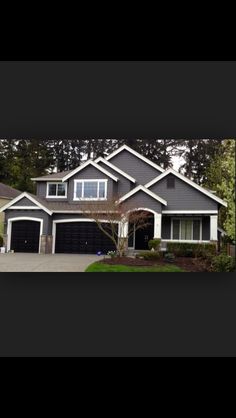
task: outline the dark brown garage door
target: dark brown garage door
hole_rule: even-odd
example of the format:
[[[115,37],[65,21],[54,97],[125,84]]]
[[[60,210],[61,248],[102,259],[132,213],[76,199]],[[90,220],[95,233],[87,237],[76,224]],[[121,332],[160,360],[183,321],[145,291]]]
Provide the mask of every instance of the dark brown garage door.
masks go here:
[[[100,251],[104,254],[107,254],[108,251],[115,250],[115,247],[111,239],[104,234],[98,227],[95,222],[73,222],[71,223],[61,223],[57,224],[56,229],[56,240],[55,251],[56,253],[85,254],[95,254]],[[102,224],[108,229],[109,229],[109,224]]]
[[[39,251],[40,227],[40,222],[24,220],[16,221],[12,222],[11,246],[11,250],[14,250],[15,252],[38,253]]]

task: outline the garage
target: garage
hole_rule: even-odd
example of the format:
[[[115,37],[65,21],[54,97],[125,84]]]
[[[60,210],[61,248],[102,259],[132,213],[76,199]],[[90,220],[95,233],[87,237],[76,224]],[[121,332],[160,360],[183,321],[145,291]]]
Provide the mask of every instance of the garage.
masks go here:
[[[40,222],[33,221],[27,220],[20,220],[12,222],[11,235],[11,242],[10,249],[15,252],[28,253],[39,253],[40,227]]]
[[[56,230],[55,253],[82,254],[95,254],[100,251],[105,255],[109,251],[115,250],[115,246],[110,238],[108,237],[100,230],[95,222],[70,222],[68,223],[56,223]],[[103,224],[107,231],[111,230],[109,224]]]

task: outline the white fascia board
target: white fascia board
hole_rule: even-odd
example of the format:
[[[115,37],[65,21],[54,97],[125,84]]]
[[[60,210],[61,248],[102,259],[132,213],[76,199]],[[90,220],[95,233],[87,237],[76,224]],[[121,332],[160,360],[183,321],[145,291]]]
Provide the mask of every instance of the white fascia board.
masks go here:
[[[43,182],[43,181],[47,182],[45,181],[49,182],[48,181],[52,182],[56,181],[58,182],[62,182],[62,178],[54,178],[48,177],[42,178],[38,177],[40,178],[31,178],[32,181],[39,181]]]
[[[227,207],[227,203],[207,190],[201,186],[198,185],[194,182],[178,172],[171,168],[170,168],[154,179],[145,185],[146,188],[148,188],[155,184],[169,174],[173,174],[174,175],[188,184],[204,194],[222,205],[226,207]]]
[[[218,214],[218,211],[214,210],[164,210],[163,209],[162,214]]]
[[[120,174],[124,177],[125,177],[132,182],[135,183],[136,181],[135,179],[120,169],[105,159],[101,157],[99,157],[95,160],[95,164],[96,163],[102,162],[112,169]]]
[[[101,167],[92,160],[88,160],[87,162],[80,166],[75,169],[75,170],[71,172],[62,179],[62,182],[64,182],[68,179],[72,177],[79,172],[90,165],[94,166],[97,169],[112,179],[117,182],[118,180],[118,178],[114,176],[106,170]]]
[[[161,198],[157,195],[149,190],[145,187],[141,185],[139,185],[134,189],[129,192],[120,199],[119,202],[122,202],[126,200],[132,196],[140,191],[142,191],[150,196],[164,205],[167,206],[167,201]]]
[[[109,155],[106,159],[108,161],[118,154],[124,150],[125,150],[136,156],[138,158],[142,160],[146,163],[153,167],[161,172],[164,172],[165,170],[159,166],[142,155],[126,145],[123,145],[123,146],[119,148]]]
[[[12,206],[23,198],[25,198],[24,197],[28,199],[41,209],[43,210],[50,215],[52,215],[53,212],[52,212],[44,206],[41,204],[39,202],[26,192],[23,192],[22,194],[18,196],[14,199],[12,200],[7,204],[0,208],[0,212],[2,212],[6,210]]]

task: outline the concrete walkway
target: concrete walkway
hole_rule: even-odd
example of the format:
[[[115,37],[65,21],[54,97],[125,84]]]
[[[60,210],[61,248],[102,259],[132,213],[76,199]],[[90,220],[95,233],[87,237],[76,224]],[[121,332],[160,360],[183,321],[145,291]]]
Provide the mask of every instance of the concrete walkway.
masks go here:
[[[100,257],[96,255],[80,255],[60,254],[50,255],[52,254],[44,255],[35,254],[17,253],[12,254],[0,254],[0,272],[83,272],[93,262],[101,260],[103,256]]]

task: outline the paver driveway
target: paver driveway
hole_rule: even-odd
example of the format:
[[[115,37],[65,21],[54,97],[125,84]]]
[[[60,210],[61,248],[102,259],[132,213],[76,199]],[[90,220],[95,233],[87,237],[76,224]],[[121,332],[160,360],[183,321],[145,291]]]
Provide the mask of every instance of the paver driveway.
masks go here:
[[[16,253],[12,254],[0,254],[0,272],[82,272],[92,263],[102,258],[95,255],[83,255],[57,254],[53,255],[51,254],[45,255],[35,254]]]

